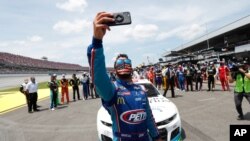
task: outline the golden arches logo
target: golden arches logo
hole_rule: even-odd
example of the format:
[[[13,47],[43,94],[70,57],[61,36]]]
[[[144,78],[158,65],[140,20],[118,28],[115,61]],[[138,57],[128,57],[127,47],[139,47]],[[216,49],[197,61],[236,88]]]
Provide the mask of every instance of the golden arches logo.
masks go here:
[[[118,97],[117,100],[117,104],[125,104],[124,98],[122,97]]]

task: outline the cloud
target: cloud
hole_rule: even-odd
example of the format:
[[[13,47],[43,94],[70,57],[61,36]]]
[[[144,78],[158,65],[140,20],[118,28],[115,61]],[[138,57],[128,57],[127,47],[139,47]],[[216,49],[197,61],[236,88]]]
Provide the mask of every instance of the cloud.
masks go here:
[[[184,31],[182,32],[180,32],[176,35],[178,36],[185,40],[188,40],[193,39],[198,36],[202,34],[203,32],[204,34],[206,30],[205,27],[198,24],[193,24],[188,28],[184,29]]]
[[[26,45],[27,43],[27,41],[25,40],[15,40],[9,43],[11,43],[17,45]]]
[[[41,36],[35,35],[34,36],[28,37],[27,38],[22,40],[23,39],[19,40],[21,39],[16,40],[2,41],[0,43],[0,47],[8,48],[12,48],[18,46],[16,47],[23,46],[27,46],[34,45],[34,43],[42,41],[43,39]]]
[[[62,3],[57,3],[56,6],[58,8],[66,11],[73,12],[79,11],[80,12],[84,12],[84,10],[88,5],[86,0],[68,0]]]
[[[86,20],[76,20],[72,22],[68,21],[60,21],[56,23],[53,27],[54,30],[57,31],[58,31],[65,34],[73,33],[77,33],[82,32],[83,29],[86,28],[90,27],[91,26],[91,22],[90,22]]]
[[[118,55],[122,53],[116,52],[113,54],[112,61],[115,61]]]
[[[133,28],[131,28],[126,31],[125,30],[125,35],[128,36],[132,36],[134,39],[139,40],[143,40],[149,38],[151,38],[155,36],[158,30],[158,26],[153,24],[147,24],[141,25],[143,24],[139,24],[137,25]]]
[[[174,5],[168,8],[164,7],[162,7],[158,5],[159,6],[151,6],[147,8],[147,14],[144,13],[142,16],[152,21],[164,22],[179,23],[184,23],[191,22],[195,20],[200,17],[203,13],[203,11],[200,7],[192,5],[188,6],[189,5]],[[153,11],[158,11],[156,12],[151,12]],[[159,14],[154,14],[157,13]]]
[[[5,42],[0,42],[0,47],[5,47],[9,45],[9,43]]]
[[[195,24],[186,25],[175,28],[167,32],[162,32],[157,35],[156,40],[158,41],[167,39],[173,37],[177,37],[183,40],[190,40],[195,38],[205,33],[206,29],[207,28],[203,25],[197,23],[193,23]]]
[[[34,42],[38,42],[43,40],[44,39],[40,36],[36,35],[35,36],[29,37],[28,38],[29,41]]]

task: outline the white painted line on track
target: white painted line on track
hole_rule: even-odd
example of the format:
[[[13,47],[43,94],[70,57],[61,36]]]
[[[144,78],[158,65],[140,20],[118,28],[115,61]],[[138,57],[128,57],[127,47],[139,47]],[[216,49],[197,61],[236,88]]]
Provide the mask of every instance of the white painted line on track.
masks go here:
[[[201,102],[204,101],[214,100],[216,98],[209,98],[207,99],[197,100]]]

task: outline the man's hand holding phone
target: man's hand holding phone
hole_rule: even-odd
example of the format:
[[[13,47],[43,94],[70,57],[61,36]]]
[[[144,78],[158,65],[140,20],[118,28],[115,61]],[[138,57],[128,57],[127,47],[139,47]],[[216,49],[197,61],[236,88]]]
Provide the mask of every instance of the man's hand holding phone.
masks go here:
[[[94,25],[94,37],[97,39],[103,40],[102,39],[106,32],[106,30],[110,30],[109,26],[115,26],[131,24],[131,16],[129,12],[111,13],[103,12],[101,12],[96,15],[96,16],[93,23]]]
[[[102,40],[104,35],[105,35],[106,31],[106,30],[110,30],[109,26],[106,24],[104,23],[110,23],[115,21],[114,17],[113,19],[113,14],[105,12],[101,12],[97,14],[95,18],[93,23],[94,31],[94,36],[97,40],[98,39]]]

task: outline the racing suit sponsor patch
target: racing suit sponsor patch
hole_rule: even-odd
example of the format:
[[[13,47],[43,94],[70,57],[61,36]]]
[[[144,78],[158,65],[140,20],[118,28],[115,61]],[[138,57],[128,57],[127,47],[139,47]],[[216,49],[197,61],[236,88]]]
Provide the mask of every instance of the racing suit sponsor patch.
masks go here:
[[[120,119],[124,122],[130,124],[139,124],[145,120],[146,120],[146,113],[144,109],[135,109],[137,110],[132,110],[124,112],[120,115]]]
[[[118,97],[117,99],[117,103],[118,105],[121,104],[125,104],[125,101],[123,97]]]

